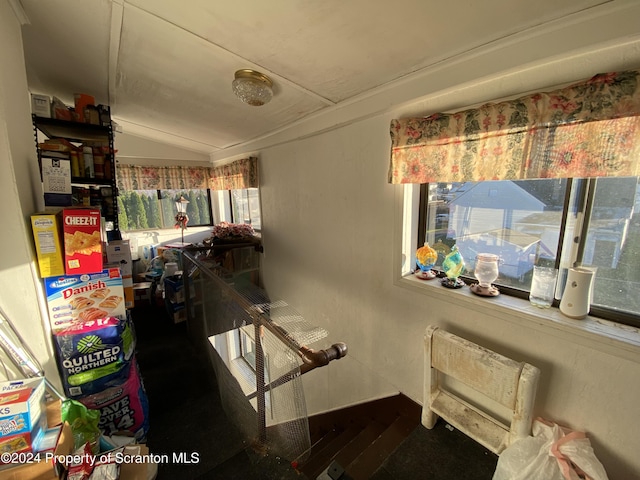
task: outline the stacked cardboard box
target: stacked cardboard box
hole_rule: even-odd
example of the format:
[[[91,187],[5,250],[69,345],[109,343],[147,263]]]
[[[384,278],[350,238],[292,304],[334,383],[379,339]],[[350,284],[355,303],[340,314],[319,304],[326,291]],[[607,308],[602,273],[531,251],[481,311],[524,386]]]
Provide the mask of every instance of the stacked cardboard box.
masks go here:
[[[68,477],[68,467],[67,460],[72,459],[75,451],[74,436],[69,423],[60,424],[60,402],[51,405],[52,414],[49,418],[48,428],[47,432],[55,433],[55,439],[52,448],[35,456],[31,457],[30,461],[8,465],[0,466],[0,477],[4,480],[60,480]],[[119,480],[148,480],[157,476],[157,464],[153,463],[156,457],[162,460],[160,456],[151,455],[148,448],[145,444],[133,444],[125,446],[121,458],[128,462],[120,464]]]
[[[115,267],[119,268],[121,272],[125,298],[125,308],[133,308],[135,303],[133,288],[132,259],[129,240],[117,240],[109,242],[106,248],[107,260],[105,267]]]
[[[45,412],[45,383],[43,378],[28,379],[0,382],[0,452],[5,453],[27,453],[37,451],[37,445],[42,435],[46,429],[47,419]]]

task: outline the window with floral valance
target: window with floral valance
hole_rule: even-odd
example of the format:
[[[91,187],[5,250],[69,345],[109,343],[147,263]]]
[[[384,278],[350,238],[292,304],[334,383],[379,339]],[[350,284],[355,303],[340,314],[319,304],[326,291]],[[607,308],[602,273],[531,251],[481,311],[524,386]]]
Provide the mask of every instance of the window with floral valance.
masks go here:
[[[209,188],[213,190],[235,190],[259,187],[257,158],[253,157],[237,160],[231,163],[211,168],[209,180]]]
[[[210,173],[210,167],[194,167],[172,166],[166,167],[127,165],[118,164],[117,169],[117,181],[118,187],[121,191],[144,190],[200,189],[206,189]]]
[[[130,165],[119,164],[117,168],[117,178],[118,188],[123,191],[142,190],[209,189],[215,190],[232,190],[258,187],[257,158],[251,157],[235,161],[229,164],[217,167],[168,166],[168,167]]]
[[[615,73],[599,74],[588,80],[551,92],[539,93],[450,114],[438,113],[427,117],[391,120],[392,149],[388,180],[393,184],[548,178],[622,176],[640,176],[640,69]]]

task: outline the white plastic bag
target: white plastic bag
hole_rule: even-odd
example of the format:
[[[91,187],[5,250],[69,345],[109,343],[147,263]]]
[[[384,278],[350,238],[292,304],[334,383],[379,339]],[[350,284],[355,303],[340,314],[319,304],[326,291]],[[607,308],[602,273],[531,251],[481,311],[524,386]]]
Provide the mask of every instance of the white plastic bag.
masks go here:
[[[533,422],[532,430],[533,436],[519,440],[508,447],[500,454],[493,480],[577,480],[581,479],[596,480],[609,480],[604,468],[596,457],[589,440],[583,432],[576,432],[539,418]]]

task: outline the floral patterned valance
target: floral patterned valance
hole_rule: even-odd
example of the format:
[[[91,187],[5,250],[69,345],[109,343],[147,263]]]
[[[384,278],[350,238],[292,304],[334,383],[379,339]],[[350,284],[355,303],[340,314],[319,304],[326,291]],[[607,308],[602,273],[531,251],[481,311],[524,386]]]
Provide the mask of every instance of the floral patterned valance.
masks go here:
[[[391,120],[392,151],[388,177],[390,183],[456,182],[489,180],[613,176],[640,176],[640,69],[616,73],[599,74],[588,80],[552,92],[540,93],[451,114],[438,113],[428,117]]]
[[[182,189],[196,189],[207,188],[207,184],[209,179],[211,169],[208,167],[189,167],[175,166],[165,167],[126,165],[117,164],[117,178],[118,188],[123,191],[134,190]]]
[[[131,190],[186,189],[203,189],[210,188],[214,190],[223,190],[253,188],[258,188],[257,158],[252,157],[240,160],[218,167],[197,167],[175,166],[164,167],[150,166],[126,165],[117,164],[117,180],[118,188],[123,191]]]
[[[226,190],[252,188],[256,188],[259,186],[258,179],[258,171],[257,158],[253,157],[238,160],[228,164],[212,168],[209,183],[209,188],[213,190]]]

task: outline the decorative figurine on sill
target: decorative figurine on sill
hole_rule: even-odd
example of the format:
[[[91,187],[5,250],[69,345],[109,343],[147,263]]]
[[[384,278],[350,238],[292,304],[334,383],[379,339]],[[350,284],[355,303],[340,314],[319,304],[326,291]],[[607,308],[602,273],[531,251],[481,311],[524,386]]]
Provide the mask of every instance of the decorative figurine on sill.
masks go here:
[[[476,258],[476,263],[474,273],[479,282],[470,286],[471,292],[479,296],[494,297],[499,295],[500,293],[498,289],[491,284],[498,278],[499,272],[498,264],[500,259],[498,255],[487,253],[479,253]]]
[[[432,268],[436,263],[438,256],[437,252],[425,241],[424,246],[417,249],[416,258],[418,266],[420,270],[416,272],[416,277],[422,280],[430,280],[436,277],[436,275],[432,270]]]
[[[463,272],[465,267],[464,260],[455,244],[451,249],[451,251],[445,258],[442,265],[444,271],[447,277],[441,280],[442,285],[448,288],[462,288],[465,284],[459,277]]]

